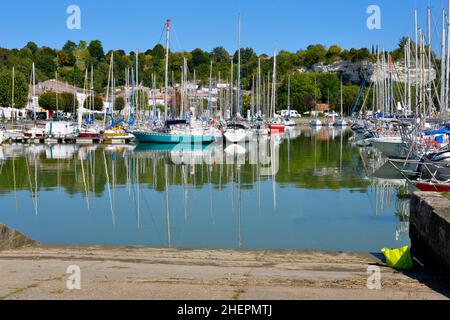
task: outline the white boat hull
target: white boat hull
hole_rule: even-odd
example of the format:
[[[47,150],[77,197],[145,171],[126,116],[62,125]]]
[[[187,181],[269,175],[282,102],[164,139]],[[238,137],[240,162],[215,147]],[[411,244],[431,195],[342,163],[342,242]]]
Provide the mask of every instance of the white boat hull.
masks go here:
[[[373,138],[367,140],[372,146],[376,148],[386,156],[386,157],[394,159],[403,159],[408,157],[408,151],[406,145],[399,136],[392,138]]]
[[[313,120],[310,123],[311,126],[314,127],[322,127],[322,125],[323,125],[321,121],[317,119]]]
[[[227,130],[224,135],[227,140],[228,141],[234,143],[242,142],[246,140],[248,136],[247,131],[243,130],[238,130],[230,129],[232,130]]]

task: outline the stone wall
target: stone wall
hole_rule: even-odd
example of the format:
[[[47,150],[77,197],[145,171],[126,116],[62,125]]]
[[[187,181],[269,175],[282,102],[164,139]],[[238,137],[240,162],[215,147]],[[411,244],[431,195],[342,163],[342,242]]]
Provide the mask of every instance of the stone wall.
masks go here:
[[[413,196],[411,201],[410,234],[412,245],[412,254],[428,268],[438,269],[446,272],[450,271],[450,200],[445,196],[439,193],[416,192]]]

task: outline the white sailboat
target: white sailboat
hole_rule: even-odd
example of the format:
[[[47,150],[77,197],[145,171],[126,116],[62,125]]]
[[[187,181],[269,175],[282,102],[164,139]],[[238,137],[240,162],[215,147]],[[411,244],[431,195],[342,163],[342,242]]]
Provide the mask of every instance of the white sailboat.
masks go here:
[[[6,130],[2,129],[0,129],[0,144],[1,144],[7,141],[8,140],[10,139],[6,136]]]
[[[341,79],[341,115],[340,119],[336,121],[336,127],[347,127],[348,125],[347,121],[344,118],[343,100],[343,88],[342,77]]]
[[[312,128],[322,127],[323,124],[322,121],[318,119],[317,115],[318,115],[316,110],[315,114],[315,118],[311,120],[310,124]],[[315,81],[315,94],[314,105],[316,106],[317,101],[316,96],[316,78]]]
[[[240,54],[241,50],[240,41],[241,24],[240,15],[238,17],[238,76],[237,74],[238,79],[237,92],[238,90],[237,97],[237,107],[236,114],[233,118],[234,120],[228,124],[224,133],[224,136],[228,142],[235,143],[241,142],[246,140],[249,134],[248,128],[243,124],[236,121],[240,117],[241,109],[241,102],[242,102],[241,98],[240,77],[241,63]],[[233,114],[233,109],[231,106],[231,114]]]
[[[295,121],[292,120],[291,115],[290,94],[291,96],[291,79],[289,75],[288,82],[288,113],[284,120],[284,123],[285,127],[295,127],[296,125]]]

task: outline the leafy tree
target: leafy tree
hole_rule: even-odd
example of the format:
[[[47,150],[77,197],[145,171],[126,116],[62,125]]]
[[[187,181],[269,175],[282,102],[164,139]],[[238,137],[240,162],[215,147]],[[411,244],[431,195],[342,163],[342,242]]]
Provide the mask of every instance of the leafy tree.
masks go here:
[[[157,44],[149,53],[157,59],[159,60],[164,59],[165,59],[166,51],[164,47],[160,44]]]
[[[210,58],[208,53],[198,48],[192,51],[192,62],[194,67],[201,66],[199,65],[211,63],[210,62]]]
[[[73,53],[66,51],[62,51],[58,52],[58,65],[61,66],[74,66],[75,62],[76,64],[76,59]]]
[[[312,45],[308,46],[307,50],[301,52],[301,56],[302,64],[305,66],[310,67],[316,63],[324,61],[326,56],[327,52],[326,48],[322,45],[318,44],[319,45]]]
[[[28,101],[28,93],[29,89],[28,82],[24,74],[23,73],[15,71],[14,88],[14,108],[24,108]],[[0,73],[0,106],[7,107],[12,107],[12,70],[6,70],[1,72]]]
[[[329,62],[331,62],[335,61],[339,59],[342,52],[342,48],[340,46],[336,45],[332,45],[328,50],[326,57]]]
[[[103,111],[104,107],[103,99],[101,96],[95,95],[94,98],[94,110],[99,111]],[[92,96],[88,96],[84,102],[84,108],[87,109],[91,109],[91,105],[90,105],[92,98]]]
[[[225,49],[224,47],[217,47],[213,49],[212,54],[214,58],[215,62],[224,63],[228,63],[229,61],[229,54]]]
[[[117,97],[115,100],[115,110],[118,111],[122,111],[124,109],[125,105],[125,101],[123,97]]]
[[[355,103],[359,93],[360,89],[360,87],[355,85],[347,85],[343,87],[343,99],[344,113],[348,115],[351,111]],[[357,107],[359,110],[362,106],[363,102],[361,98]]]
[[[58,110],[71,113],[75,111],[77,104],[74,94],[68,92],[58,93],[51,91],[49,91],[42,94],[39,98],[39,103],[40,107],[46,110],[51,110],[55,111]]]
[[[95,59],[96,62],[99,62],[104,60],[105,59],[105,55],[103,47],[102,42],[98,40],[95,40],[91,41],[88,47],[88,50],[91,57]]]
[[[55,61],[57,56],[55,50],[52,49],[47,47],[42,47],[44,48],[41,48],[36,52],[34,56],[36,67],[38,69],[44,74],[47,79],[50,78],[54,77],[54,74],[56,70],[56,65]]]
[[[32,42],[28,42],[26,46],[24,47],[30,49],[33,54],[37,52],[38,51],[38,47],[36,43]]]

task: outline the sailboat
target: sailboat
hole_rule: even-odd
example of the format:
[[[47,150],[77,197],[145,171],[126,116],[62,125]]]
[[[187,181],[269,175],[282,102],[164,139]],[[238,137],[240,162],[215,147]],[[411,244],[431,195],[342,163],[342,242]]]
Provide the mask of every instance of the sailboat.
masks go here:
[[[148,143],[169,144],[190,144],[194,143],[207,144],[213,143],[216,139],[214,134],[209,130],[205,129],[202,125],[197,125],[197,123],[190,123],[186,120],[169,120],[168,87],[168,79],[170,39],[171,20],[166,20],[166,46],[165,69],[165,122],[164,126],[154,128],[146,127],[130,130],[130,132],[138,142]]]
[[[241,24],[240,13],[238,19],[238,70],[237,101],[237,113],[233,117],[232,121],[229,122],[224,133],[224,136],[226,140],[232,143],[237,143],[245,140],[249,137],[250,133],[247,127],[243,122],[237,120],[241,120],[241,105],[242,101],[241,90],[241,46],[240,42]],[[233,79],[231,82],[231,91],[233,91]],[[231,105],[231,112],[233,115],[233,108]],[[233,69],[233,61],[232,63],[232,71]]]
[[[111,120],[111,124],[108,128],[106,122],[108,114],[107,113],[108,109],[105,107],[104,114],[104,118],[103,125],[104,131],[102,137],[104,143],[109,144],[125,144],[129,143],[134,140],[134,136],[123,129],[122,125],[114,122],[114,108],[116,100],[115,97],[116,92],[115,88],[114,67],[114,56],[112,53],[111,57],[109,75],[108,77],[107,100],[110,104]],[[137,83],[138,81],[138,65],[136,61],[136,69]],[[111,96],[109,91],[109,90],[111,90]]]
[[[6,136],[6,130],[4,128],[0,128],[0,144],[1,144],[9,140],[9,137]]]
[[[343,88],[342,77],[341,80],[341,117],[338,121],[337,119],[335,126],[338,127],[347,127],[348,125],[347,121],[344,118],[343,98]]]
[[[273,71],[272,92],[272,97],[270,108],[270,115],[274,115],[276,111],[276,88],[277,70],[276,66],[277,60],[277,55],[275,51],[274,56]],[[269,125],[270,132],[271,134],[284,133],[285,129],[285,125],[283,120],[277,117],[273,119],[272,120]]]
[[[288,113],[284,120],[284,125],[287,127],[295,127],[296,125],[295,121],[292,120],[291,115],[290,95],[291,93],[291,79],[289,75],[288,84]]]
[[[315,118],[310,122],[311,127],[315,128],[320,127],[322,127],[323,124],[321,120],[318,119],[318,113],[316,110],[315,114]],[[315,107],[317,105],[316,90],[316,78],[315,81],[315,96],[314,103]]]

